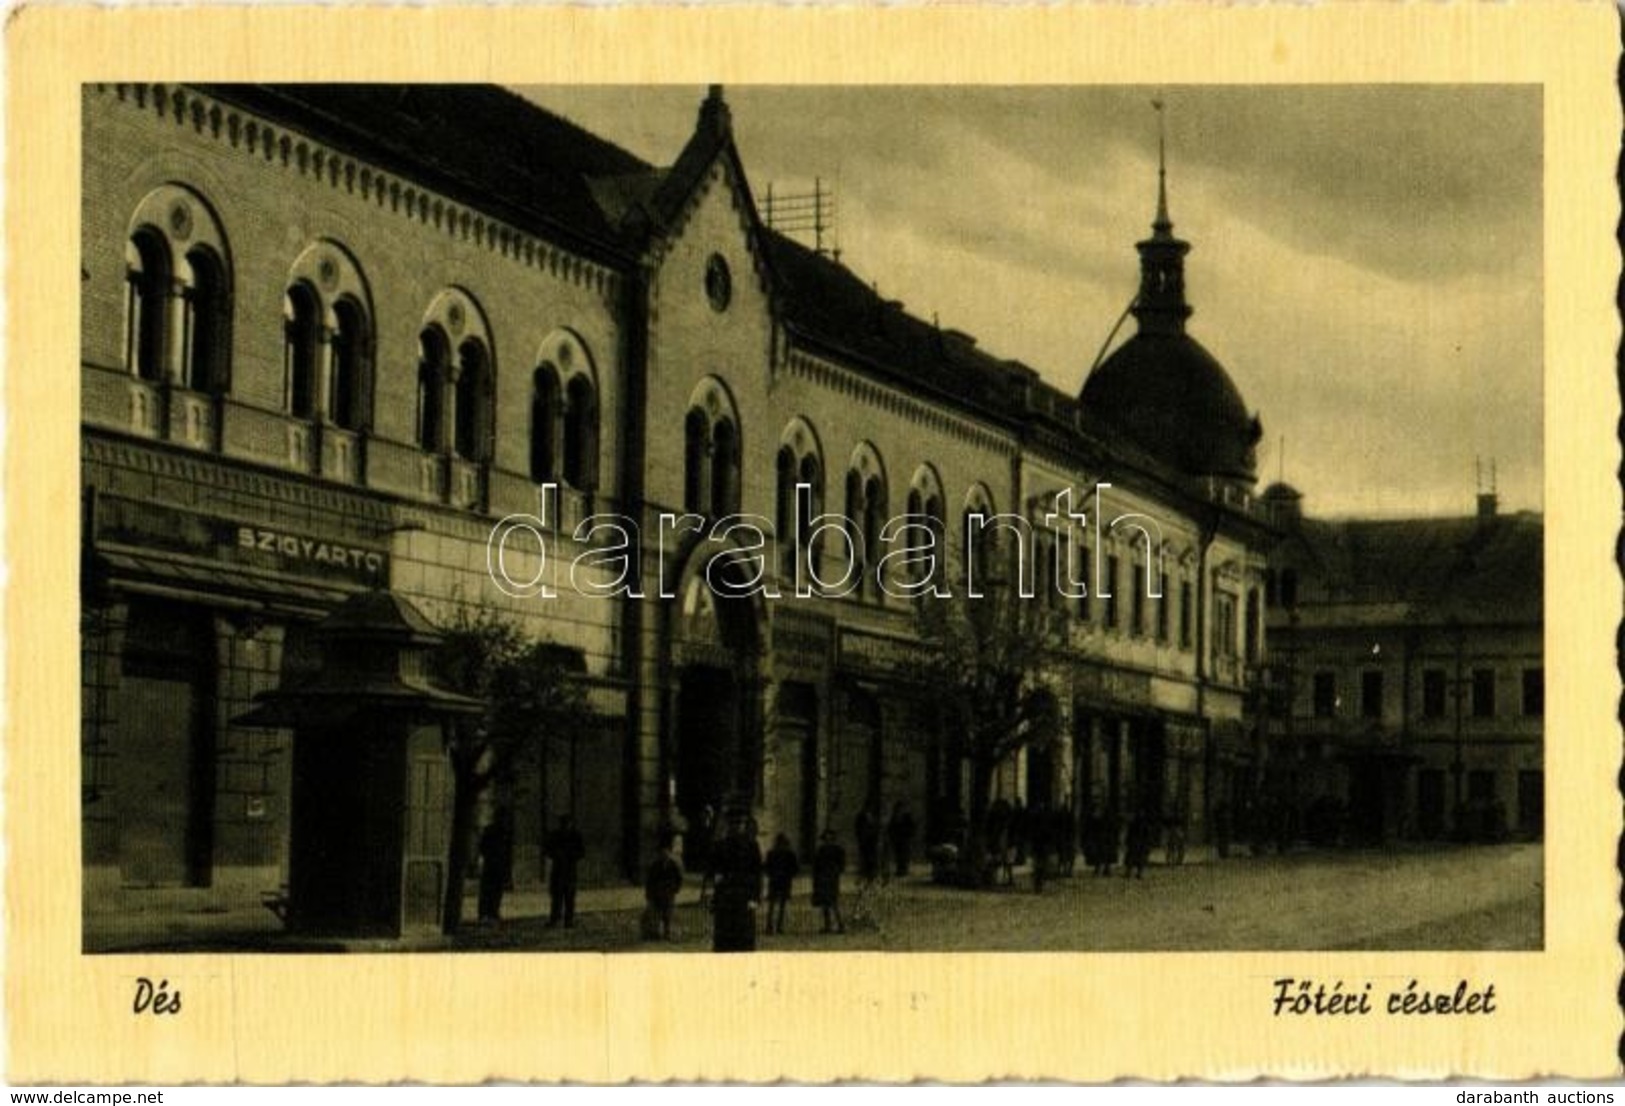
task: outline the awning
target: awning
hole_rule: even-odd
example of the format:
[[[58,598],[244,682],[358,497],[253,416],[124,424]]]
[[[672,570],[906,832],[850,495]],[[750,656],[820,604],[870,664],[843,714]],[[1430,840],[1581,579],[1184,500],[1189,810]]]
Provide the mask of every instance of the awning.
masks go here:
[[[310,615],[324,614],[358,589],[342,585],[329,586],[249,567],[181,555],[134,552],[102,546],[95,554],[91,569],[104,577],[105,582],[125,591],[193,601],[244,610],[273,610]]]
[[[339,727],[360,718],[375,718],[381,715],[409,715],[427,719],[454,715],[471,716],[484,712],[485,704],[479,700],[445,691],[425,683],[402,681],[365,686],[314,686],[310,683],[258,695],[254,708],[231,719],[233,725],[269,728],[294,728],[315,722],[327,727]]]

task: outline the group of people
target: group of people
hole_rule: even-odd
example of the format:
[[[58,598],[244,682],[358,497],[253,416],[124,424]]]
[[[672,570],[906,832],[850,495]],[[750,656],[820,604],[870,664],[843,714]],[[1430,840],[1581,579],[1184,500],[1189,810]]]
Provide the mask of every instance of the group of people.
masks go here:
[[[761,909],[765,897],[765,916],[760,927],[769,935],[784,933],[795,880],[802,872],[802,863],[787,834],[779,833],[765,857],[759,846],[757,828],[747,806],[730,806],[725,832],[718,836],[714,809],[707,804],[691,821],[683,845],[683,865],[673,856],[674,831],[665,828],[660,834],[659,853],[649,866],[645,884],[646,916],[645,937],[670,940],[672,919],[685,868],[700,875],[700,904],[711,908],[714,951],[749,951],[755,948]],[[811,860],[812,904],[822,912],[822,933],[846,931],[840,908],[840,881],[846,867],[846,855],[832,831],[825,830]]]
[[[574,927],[580,863],[585,857],[585,842],[572,817],[567,814],[559,817],[557,828],[549,833],[544,844],[544,854],[548,862],[548,884],[550,901],[548,927]],[[504,806],[498,809],[481,833],[478,844],[481,864],[480,869],[478,916],[481,923],[494,923],[500,920],[501,901],[512,880],[514,835],[512,811]]]
[[[1071,875],[1074,867],[1076,851],[1072,844],[1076,836],[1076,822],[1070,808],[1063,806],[1052,809],[1040,802],[1026,808],[1019,798],[1013,802],[1000,798],[989,807],[986,824],[987,841],[994,868],[994,882],[1013,886],[1015,869],[1031,860],[1035,888],[1041,891],[1045,880],[1056,874]]]
[[[865,884],[887,879],[893,874],[899,878],[906,878],[910,872],[914,842],[917,830],[915,820],[906,802],[895,802],[890,815],[882,825],[875,802],[866,803],[858,813],[854,828],[859,851],[860,877]],[[882,835],[887,848],[887,856],[882,856]]]

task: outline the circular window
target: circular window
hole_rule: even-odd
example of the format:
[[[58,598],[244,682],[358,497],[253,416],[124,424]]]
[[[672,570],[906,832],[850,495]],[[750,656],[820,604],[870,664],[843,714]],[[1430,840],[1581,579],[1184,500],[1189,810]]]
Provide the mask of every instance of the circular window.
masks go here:
[[[719,254],[713,254],[707,262],[705,274],[705,290],[711,306],[719,312],[726,310],[731,298],[731,274],[725,259]]]

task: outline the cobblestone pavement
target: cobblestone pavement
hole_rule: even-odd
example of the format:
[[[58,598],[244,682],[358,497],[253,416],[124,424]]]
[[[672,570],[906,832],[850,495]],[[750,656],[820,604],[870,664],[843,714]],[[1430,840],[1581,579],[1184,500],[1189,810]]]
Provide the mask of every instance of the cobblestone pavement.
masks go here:
[[[1029,873],[1019,872],[1015,887],[967,891],[931,885],[922,871],[861,896],[854,885],[842,895],[849,923],[845,934],[821,934],[806,882],[798,880],[785,935],[761,936],[763,951],[1083,950],[1535,949],[1542,945],[1542,849],[1537,843],[1486,847],[1292,853],[1286,856],[1240,857],[1178,867],[1151,867],[1141,879],[1095,877],[1083,869],[1035,894]],[[638,937],[641,892],[633,886],[584,890],[576,924],[572,929],[545,927],[545,895],[510,895],[501,924],[469,925],[453,939],[429,935],[397,942],[298,942],[280,933],[272,918],[236,913],[150,919],[144,928],[127,919],[87,918],[86,947],[96,951],[127,949],[302,951],[411,949],[467,951],[702,951],[710,948],[710,920],[691,884],[679,901],[673,942],[644,942]]]

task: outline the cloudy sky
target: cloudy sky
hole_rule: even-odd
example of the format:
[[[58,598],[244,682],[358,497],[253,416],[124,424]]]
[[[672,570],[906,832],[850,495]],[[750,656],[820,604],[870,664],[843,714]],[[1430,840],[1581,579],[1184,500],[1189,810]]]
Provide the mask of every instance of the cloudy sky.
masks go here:
[[[1194,244],[1186,266],[1192,333],[1221,360],[1266,428],[1259,466],[1265,483],[1284,474],[1316,514],[1433,514],[1471,511],[1477,458],[1495,459],[1503,509],[1540,509],[1542,378],[1541,100],[1538,87],[1465,86],[1253,87],[1166,88],[1170,206],[1177,233]],[[836,188],[838,245],[847,266],[919,315],[974,334],[985,349],[1029,363],[1057,386],[1076,391],[1137,285],[1135,241],[1147,234],[1155,199],[1156,123],[1148,88],[733,87],[726,91],[754,194],[806,189],[817,176]],[[656,164],[671,163],[691,130],[703,87],[531,87],[523,93]]]

